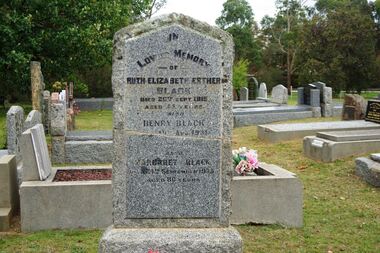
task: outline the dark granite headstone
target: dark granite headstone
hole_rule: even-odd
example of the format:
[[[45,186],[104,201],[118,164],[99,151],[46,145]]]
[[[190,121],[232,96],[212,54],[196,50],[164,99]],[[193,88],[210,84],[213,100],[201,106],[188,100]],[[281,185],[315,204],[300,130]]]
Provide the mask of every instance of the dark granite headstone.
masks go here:
[[[380,100],[369,100],[368,103],[365,118],[366,121],[372,121],[370,122],[380,123]]]

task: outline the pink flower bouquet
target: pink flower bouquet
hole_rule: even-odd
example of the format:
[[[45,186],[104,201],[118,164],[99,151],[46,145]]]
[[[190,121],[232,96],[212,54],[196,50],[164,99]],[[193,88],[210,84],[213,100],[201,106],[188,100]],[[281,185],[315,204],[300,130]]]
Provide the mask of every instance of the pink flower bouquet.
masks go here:
[[[257,151],[255,150],[245,148],[247,147],[243,147],[232,151],[233,159],[234,164],[236,173],[237,173],[244,176],[248,172],[253,172],[259,167],[258,164],[258,158]]]

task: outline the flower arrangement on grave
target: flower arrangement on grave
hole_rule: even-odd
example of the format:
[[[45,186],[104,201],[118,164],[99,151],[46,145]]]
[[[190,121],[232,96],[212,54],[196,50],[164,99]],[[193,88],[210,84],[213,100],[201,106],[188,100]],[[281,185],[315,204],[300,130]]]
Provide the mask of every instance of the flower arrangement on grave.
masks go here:
[[[252,172],[256,172],[256,171],[259,167],[258,155],[256,150],[248,149],[245,147],[241,147],[241,148],[234,150],[232,150],[233,162],[234,162],[235,170],[237,174],[245,176],[247,173]]]

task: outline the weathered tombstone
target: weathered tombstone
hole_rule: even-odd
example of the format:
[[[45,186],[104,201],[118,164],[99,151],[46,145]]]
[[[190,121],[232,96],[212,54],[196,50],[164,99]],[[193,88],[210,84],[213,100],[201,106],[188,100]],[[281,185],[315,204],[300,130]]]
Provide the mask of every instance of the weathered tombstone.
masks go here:
[[[135,253],[158,252],[242,252],[240,234],[229,225],[230,205],[231,155],[232,105],[232,88],[231,81],[233,58],[233,45],[232,38],[222,30],[179,14],[171,14],[157,19],[151,20],[121,29],[114,37],[113,71],[114,115],[113,129],[114,143],[113,180],[113,225],[104,233],[99,245],[99,252],[131,252]]]
[[[31,73],[31,80],[32,100],[32,105],[33,109],[42,112],[43,106],[43,92],[45,87],[44,80],[41,70],[41,66],[40,62],[35,61],[31,61],[30,65]]]
[[[44,132],[43,124],[38,124],[31,128],[30,128],[23,132],[21,139],[22,144],[21,149],[23,158],[23,162],[22,177],[23,181],[32,181],[45,180],[51,173],[51,164]]]
[[[45,133],[51,132],[50,131],[50,113],[51,99],[50,92],[47,90],[45,90],[43,94],[44,94],[43,101],[43,113],[42,111],[43,116],[42,118],[45,131]]]
[[[332,117],[333,115],[333,107],[332,92],[332,88],[330,87],[324,87],[323,90],[323,99],[321,103],[321,112],[323,117]]]
[[[287,104],[288,102],[288,91],[286,87],[281,84],[278,85],[274,87],[273,88],[271,93],[272,97],[271,101],[275,103],[282,104]]]
[[[297,88],[297,103],[298,105],[302,105],[305,104],[304,97],[304,87],[301,87]]]
[[[380,101],[376,100],[369,100],[368,103],[366,112],[365,116],[365,120],[377,123],[380,123]]]
[[[324,89],[326,88],[326,84],[322,82],[318,81],[316,82],[314,82],[313,85],[315,85],[316,88],[320,90],[320,103],[325,103],[324,100]]]
[[[365,157],[360,157],[356,159],[355,160],[356,166],[356,170],[355,171],[357,176],[361,177],[363,179],[369,184],[375,187],[380,187],[380,153],[376,153],[378,154],[371,154],[369,158]]]
[[[248,101],[249,96],[249,92],[248,88],[244,87],[243,86],[240,90],[240,101]]]
[[[36,110],[32,110],[28,115],[24,123],[23,131],[24,130],[31,128],[36,125],[42,123],[42,116],[40,112]]]
[[[7,113],[7,142],[8,154],[12,155],[16,155],[17,162],[21,161],[21,158],[20,143],[19,143],[21,135],[23,131],[24,119],[24,111],[22,107],[18,106],[12,106]]]
[[[357,94],[346,94],[344,98],[344,101],[342,115],[342,120],[361,120],[365,118],[365,114],[367,106],[367,101],[361,96]]]
[[[51,103],[50,124],[50,131],[52,138],[52,153],[51,158],[53,163],[65,163],[65,136],[67,129],[66,116],[67,118],[66,108],[65,104],[61,103]]]
[[[262,98],[267,99],[267,88],[265,83],[261,83],[259,89],[259,95],[258,97]]]
[[[249,76],[248,82],[249,96],[249,100],[255,100],[257,98],[259,86],[257,79],[255,77],[251,76],[250,78]]]

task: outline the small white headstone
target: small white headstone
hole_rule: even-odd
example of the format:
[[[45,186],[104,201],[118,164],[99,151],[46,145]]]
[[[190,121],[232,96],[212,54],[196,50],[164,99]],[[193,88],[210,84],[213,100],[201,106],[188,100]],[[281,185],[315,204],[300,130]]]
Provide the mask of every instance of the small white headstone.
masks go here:
[[[51,173],[51,162],[49,158],[49,154],[45,137],[43,125],[42,124],[38,124],[36,125],[30,129],[35,156],[37,163],[38,170],[40,178],[40,180],[45,180]]]
[[[38,124],[33,127],[28,129],[22,133],[21,142],[21,149],[23,161],[22,170],[22,181],[28,181],[45,180],[51,173],[51,164],[44,132],[43,124]]]
[[[261,83],[260,85],[259,92],[259,96],[257,97],[264,98],[266,99],[267,97],[267,88],[265,83]]]
[[[287,104],[288,100],[288,91],[286,87],[280,84],[276,86],[272,89],[272,97],[271,101],[275,103],[282,104]]]

